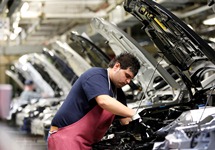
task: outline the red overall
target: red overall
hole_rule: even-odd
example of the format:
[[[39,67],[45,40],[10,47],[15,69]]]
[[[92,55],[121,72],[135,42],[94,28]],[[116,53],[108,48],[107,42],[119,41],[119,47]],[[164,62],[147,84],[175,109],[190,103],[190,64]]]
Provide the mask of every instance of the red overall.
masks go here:
[[[92,148],[92,144],[100,141],[108,129],[111,124],[113,120],[115,115],[103,109],[99,106],[97,105],[82,118],[78,121],[68,126],[61,128],[59,128],[57,132],[51,134],[48,139],[48,150],[91,150]]]

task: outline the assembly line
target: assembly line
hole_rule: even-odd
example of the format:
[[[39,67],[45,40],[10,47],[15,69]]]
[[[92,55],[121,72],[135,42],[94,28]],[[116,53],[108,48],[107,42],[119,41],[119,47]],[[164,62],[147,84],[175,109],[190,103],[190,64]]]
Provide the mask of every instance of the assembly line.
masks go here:
[[[115,24],[101,17],[92,18],[89,24],[95,32],[101,36],[105,42],[106,48],[108,47],[111,51],[111,55],[105,50],[97,45],[96,41],[85,33],[70,32],[70,43],[58,40],[54,42],[48,47],[44,47],[41,53],[31,53],[20,56],[17,60],[12,63],[5,73],[19,89],[23,89],[29,80],[33,82],[35,87],[34,91],[45,94],[45,96],[37,97],[33,98],[28,101],[21,100],[21,91],[17,91],[17,95],[12,97],[7,117],[3,118],[11,125],[18,126],[21,131],[29,135],[40,136],[44,138],[49,150],[65,149],[88,150],[104,150],[108,149],[115,150],[171,150],[175,149],[188,150],[213,150],[215,146],[213,142],[215,127],[214,121],[215,113],[214,91],[215,87],[215,46],[205,40],[180,19],[170,11],[155,1],[147,0],[124,0],[123,7],[126,12],[132,15],[139,21],[142,26],[139,30],[145,33],[152,43],[157,52],[151,53],[141,45],[130,35]],[[100,125],[92,131],[84,132],[88,128],[83,125],[89,122],[78,122],[98,106],[101,111],[105,110],[109,113],[112,113],[117,116],[109,122],[108,118],[104,124],[108,126],[106,131],[101,131]],[[100,106],[101,99],[109,100],[115,104],[117,92],[113,90],[117,85],[117,80],[121,86],[122,91],[127,103],[125,107],[121,106],[122,101],[118,105],[119,110],[110,109],[103,102]],[[97,81],[94,82],[98,87],[91,86],[91,77],[87,76],[86,72],[91,71],[89,75],[98,73],[107,76],[97,70],[99,68],[104,68],[107,72],[108,82],[103,84],[105,88],[109,87],[111,98],[105,97],[106,93],[99,84],[104,80],[97,76]],[[73,96],[75,92],[71,93],[72,88],[76,90],[76,94],[81,96],[75,96],[76,99],[82,96],[90,99],[88,104],[81,108],[84,101],[79,100],[80,102],[69,110],[65,110],[66,105],[71,105],[68,99]],[[128,54],[137,65],[132,64],[127,70],[122,67],[123,63],[119,57]],[[70,143],[68,137],[65,133],[64,128],[76,123],[80,123],[79,127],[80,133],[71,128],[67,128],[68,135],[73,133],[78,136],[71,136]],[[91,92],[97,92],[100,86],[101,93],[92,98],[88,96],[87,89]],[[77,89],[77,84],[81,84],[84,92],[87,87],[86,93],[80,94]],[[101,116],[94,114],[94,121],[99,124]],[[84,117],[79,117],[80,114],[75,111],[84,109]],[[86,83],[79,83],[82,78],[86,75]],[[124,125],[121,121],[122,118],[129,118]],[[112,79],[114,73],[118,74],[119,79]],[[114,64],[110,65],[114,58],[118,59]],[[73,122],[72,118],[79,118],[80,120]],[[125,76],[126,83],[120,82]],[[126,115],[121,109],[128,110]],[[215,6],[211,0],[210,6]],[[70,116],[64,116],[66,111]],[[75,117],[71,115],[74,110]],[[84,129],[82,134],[81,126]],[[132,70],[132,65],[136,68]],[[91,123],[93,120],[87,120]],[[100,135],[104,135],[99,139]],[[66,138],[61,142],[62,138]],[[123,95],[118,94],[119,97]]]

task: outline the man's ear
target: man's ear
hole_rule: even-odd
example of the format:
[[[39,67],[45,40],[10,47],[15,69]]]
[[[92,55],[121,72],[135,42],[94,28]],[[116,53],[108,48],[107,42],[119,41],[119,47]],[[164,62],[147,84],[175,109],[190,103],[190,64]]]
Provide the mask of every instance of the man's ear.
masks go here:
[[[114,66],[114,70],[117,70],[121,68],[119,67],[121,67],[119,62],[116,62]]]

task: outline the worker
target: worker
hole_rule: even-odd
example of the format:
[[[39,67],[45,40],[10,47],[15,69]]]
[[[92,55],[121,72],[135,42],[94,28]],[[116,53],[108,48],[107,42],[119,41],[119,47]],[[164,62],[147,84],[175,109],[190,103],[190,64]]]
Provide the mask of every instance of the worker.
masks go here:
[[[21,94],[19,98],[19,102],[22,103],[29,103],[31,99],[38,99],[44,97],[42,98],[48,97],[48,95],[43,93],[41,93],[34,91],[35,89],[35,85],[33,81],[34,80],[26,80],[24,83],[24,89]]]
[[[100,141],[112,123],[113,119],[117,116],[121,116],[120,120],[122,125],[128,124],[130,121],[135,120],[140,118],[139,114],[138,114],[132,109],[126,106],[126,99],[124,94],[121,88],[129,83],[135,76],[137,74],[140,67],[140,64],[137,58],[133,55],[129,53],[122,53],[111,60],[107,68],[93,67],[82,74],[79,78],[74,84],[71,90],[67,96],[64,102],[53,118],[49,132],[50,134],[48,138],[48,150],[88,150],[92,149],[92,145]]]

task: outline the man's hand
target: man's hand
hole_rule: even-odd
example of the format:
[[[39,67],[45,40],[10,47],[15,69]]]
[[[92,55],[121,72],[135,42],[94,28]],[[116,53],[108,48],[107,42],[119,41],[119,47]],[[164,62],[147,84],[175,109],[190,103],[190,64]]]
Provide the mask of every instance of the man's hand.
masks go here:
[[[120,119],[120,121],[121,125],[125,125],[130,124],[128,123],[132,121],[133,120],[129,117],[124,118]]]

